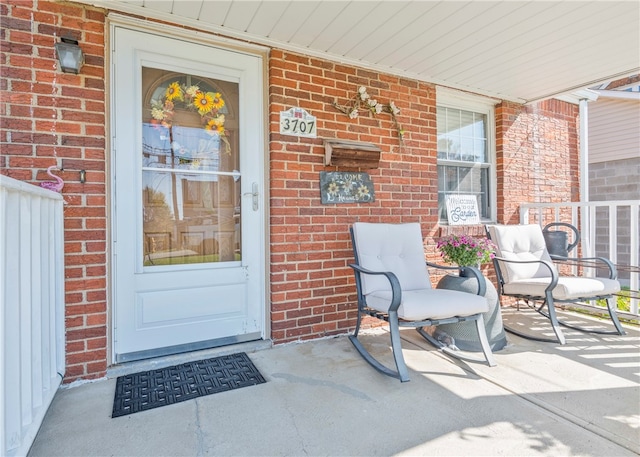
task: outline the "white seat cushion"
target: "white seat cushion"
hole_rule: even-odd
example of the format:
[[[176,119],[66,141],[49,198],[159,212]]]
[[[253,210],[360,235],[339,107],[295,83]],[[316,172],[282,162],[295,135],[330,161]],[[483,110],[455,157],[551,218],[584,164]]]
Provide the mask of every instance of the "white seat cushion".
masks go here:
[[[356,222],[353,226],[358,262],[361,266],[373,271],[393,272],[398,279],[402,290],[402,300],[398,312],[399,318],[411,321],[452,317],[464,317],[489,311],[486,298],[469,293],[443,289],[432,289],[425,261],[423,242],[420,225],[416,223],[394,224],[365,223]],[[362,274],[362,290],[367,306],[381,312],[387,312],[391,303],[392,295],[390,282],[385,276]]]
[[[431,319],[441,319],[455,316],[464,317],[479,313],[486,313],[489,308],[487,301],[484,297],[464,292],[445,289],[421,289],[421,290],[402,291],[402,298],[398,313],[399,318],[412,321]],[[391,302],[391,291],[376,291],[365,296],[367,306],[382,312],[387,312]]]
[[[430,288],[431,285],[426,265],[421,229],[419,223],[392,224],[356,222],[352,227],[354,233],[359,265],[373,271],[393,272],[399,280],[402,290],[414,290]],[[391,287],[387,278],[381,275],[366,275],[361,275],[362,281],[362,292],[366,294],[376,291],[390,291]]]
[[[601,278],[560,277],[557,285],[554,289],[552,294],[554,299],[565,300],[597,296],[609,295],[620,291],[620,283],[616,280]],[[544,297],[546,287],[549,286],[550,278],[532,278],[530,279],[522,279],[504,284],[503,289],[505,294],[514,294]]]
[[[527,225],[493,225],[487,226],[492,239],[497,246],[497,255],[510,260],[544,260],[553,264],[547,251],[541,227],[535,223]],[[536,297],[544,297],[545,291],[551,280],[551,272],[543,265],[538,263],[522,264],[499,262],[505,283],[503,287],[504,293],[510,295],[522,295]],[[616,280],[601,278],[572,277],[560,276],[557,284],[552,293],[554,299],[563,300],[569,300],[609,295],[620,291],[620,283]],[[554,272],[558,270],[553,266]]]
[[[526,225],[487,225],[492,240],[496,245],[496,255],[509,260],[529,261],[536,260],[545,260],[553,265],[547,250],[541,227],[535,223]],[[500,266],[505,283],[511,283],[519,280],[535,278],[550,278],[553,273],[541,263],[534,262],[530,263],[518,263],[500,262]]]

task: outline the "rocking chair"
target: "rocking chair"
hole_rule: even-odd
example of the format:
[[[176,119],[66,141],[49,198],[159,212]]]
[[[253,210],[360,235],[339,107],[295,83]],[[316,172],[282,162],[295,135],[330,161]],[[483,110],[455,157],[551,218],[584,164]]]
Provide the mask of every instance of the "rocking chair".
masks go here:
[[[427,332],[422,327],[456,322],[469,321],[475,322],[484,357],[489,366],[496,365],[488,342],[482,314],[488,311],[488,304],[483,295],[485,286],[484,279],[477,269],[473,269],[479,282],[478,295],[459,291],[432,288],[428,273],[427,266],[438,268],[453,269],[426,262],[419,223],[393,224],[357,222],[350,228],[355,260],[355,264],[348,265],[354,270],[358,302],[357,324],[353,335],[349,337],[354,346],[367,362],[383,374],[397,378],[404,382],[409,381],[408,371],[403,357],[400,336],[400,327],[413,327],[429,342],[440,349],[445,349],[444,345]],[[390,369],[374,358],[358,338],[363,316],[370,316],[388,322],[392,349],[396,370]],[[444,351],[449,355],[470,361],[482,361],[456,355],[454,351]]]
[[[505,324],[505,330],[522,337],[539,341],[556,342],[564,345],[566,340],[560,326],[564,326],[576,330],[599,334],[625,334],[617,316],[612,298],[614,294],[620,291],[620,284],[617,280],[617,272],[614,266],[608,259],[600,257],[586,258],[575,258],[552,256],[548,252],[541,227],[535,223],[528,225],[486,225],[487,234],[496,246],[496,256],[493,261],[499,284],[499,295],[522,299],[536,311],[550,320],[556,339],[539,337],[519,331]],[[572,303],[597,299],[606,299],[608,313],[616,330],[589,329],[564,322],[558,319],[555,308],[556,303]],[[574,277],[560,275],[554,260],[585,266],[600,264],[609,270],[609,278]],[[535,302],[542,302],[539,306],[535,307]]]

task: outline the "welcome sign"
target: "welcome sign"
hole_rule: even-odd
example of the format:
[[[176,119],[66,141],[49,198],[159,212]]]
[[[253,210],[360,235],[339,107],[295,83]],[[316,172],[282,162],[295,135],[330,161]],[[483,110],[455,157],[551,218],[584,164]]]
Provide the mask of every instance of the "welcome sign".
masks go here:
[[[449,225],[469,225],[480,224],[480,219],[476,196],[474,195],[448,195],[446,198],[447,216]]]
[[[368,173],[360,172],[320,172],[320,178],[321,200],[322,204],[366,203],[375,201],[374,189],[373,184]]]

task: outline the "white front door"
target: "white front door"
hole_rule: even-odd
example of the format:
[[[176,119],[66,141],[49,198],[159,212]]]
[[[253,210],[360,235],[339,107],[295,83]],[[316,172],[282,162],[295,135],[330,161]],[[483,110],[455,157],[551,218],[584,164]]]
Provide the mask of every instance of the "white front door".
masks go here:
[[[113,234],[114,361],[121,362],[263,338],[265,329],[265,270],[263,94],[261,57],[126,28],[113,26],[112,136]]]

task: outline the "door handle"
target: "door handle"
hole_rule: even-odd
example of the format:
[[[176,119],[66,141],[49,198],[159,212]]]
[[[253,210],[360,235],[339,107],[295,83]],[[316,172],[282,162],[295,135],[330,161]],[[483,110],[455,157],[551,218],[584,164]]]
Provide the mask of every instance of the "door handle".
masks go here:
[[[259,194],[258,189],[258,185],[255,181],[252,185],[252,192],[248,192],[243,194],[243,196],[252,196],[252,209],[255,211],[259,210],[258,209],[258,202],[259,204],[258,198]]]

